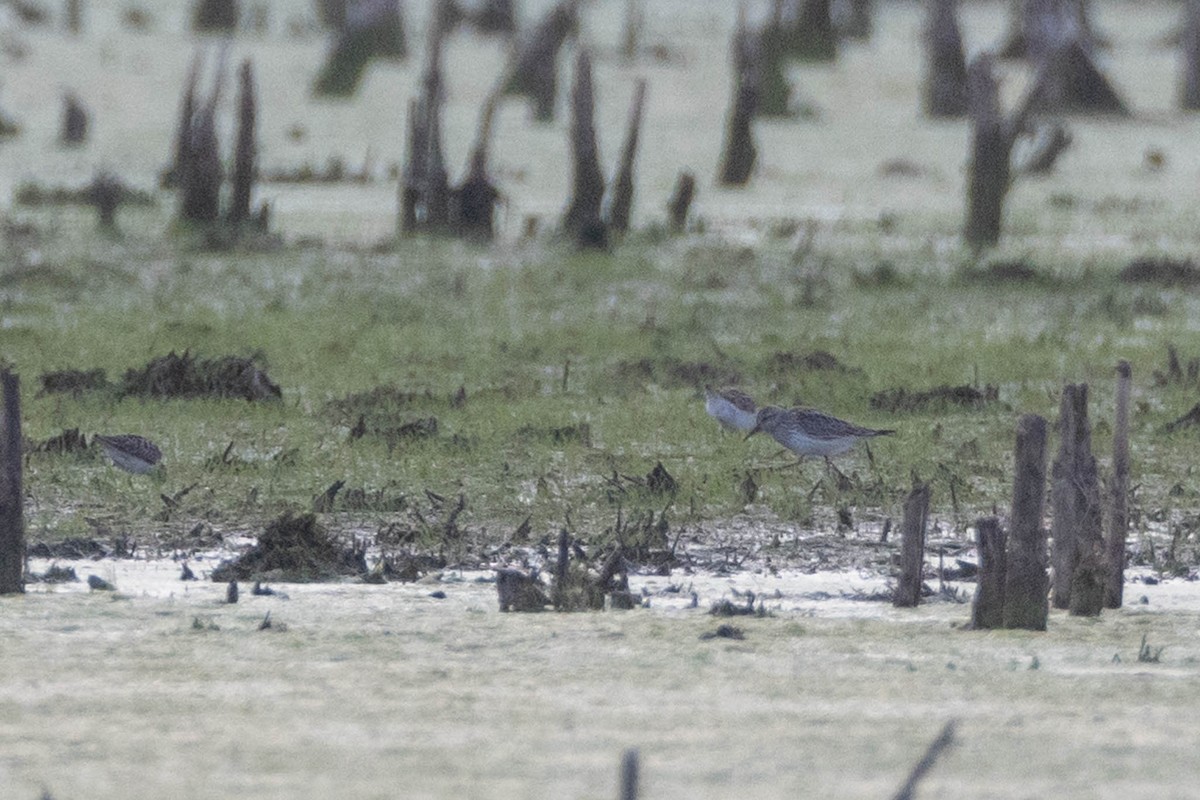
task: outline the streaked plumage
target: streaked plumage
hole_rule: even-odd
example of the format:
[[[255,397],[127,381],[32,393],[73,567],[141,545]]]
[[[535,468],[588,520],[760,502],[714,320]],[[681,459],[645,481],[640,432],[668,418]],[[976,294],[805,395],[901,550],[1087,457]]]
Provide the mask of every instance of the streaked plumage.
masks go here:
[[[742,431],[749,431],[755,426],[757,407],[755,401],[747,394],[735,388],[729,388],[719,391],[706,384],[705,389],[705,404],[706,412],[717,420],[724,428]]]
[[[109,457],[117,467],[134,474],[145,474],[154,470],[161,461],[162,453],[156,445],[144,437],[133,434],[107,435],[98,434],[93,438],[100,443]]]
[[[779,443],[799,457],[818,455],[826,458],[846,452],[859,440],[895,433],[893,430],[880,430],[861,427],[814,409],[804,408],[783,409],[775,406],[767,406],[758,410],[755,424],[747,435],[746,439],[760,431],[768,433]]]

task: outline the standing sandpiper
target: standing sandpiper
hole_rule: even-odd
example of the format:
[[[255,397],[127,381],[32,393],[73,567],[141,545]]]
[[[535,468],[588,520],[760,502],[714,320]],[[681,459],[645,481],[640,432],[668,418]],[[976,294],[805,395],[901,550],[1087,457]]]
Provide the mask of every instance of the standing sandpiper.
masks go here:
[[[749,431],[755,427],[757,407],[754,400],[747,394],[735,388],[730,388],[718,391],[709,385],[705,385],[705,411],[713,417],[726,429],[744,431]]]
[[[800,458],[812,455],[823,456],[828,463],[830,457],[849,451],[858,440],[895,433],[891,430],[870,429],[858,426],[817,410],[799,407],[786,410],[775,406],[767,406],[758,410],[755,423],[745,438],[749,438],[760,431],[770,434],[775,440]]]
[[[133,434],[107,435],[96,434],[94,438],[102,445],[106,453],[117,467],[132,474],[146,474],[152,472],[161,462],[162,454],[159,448],[146,438]]]

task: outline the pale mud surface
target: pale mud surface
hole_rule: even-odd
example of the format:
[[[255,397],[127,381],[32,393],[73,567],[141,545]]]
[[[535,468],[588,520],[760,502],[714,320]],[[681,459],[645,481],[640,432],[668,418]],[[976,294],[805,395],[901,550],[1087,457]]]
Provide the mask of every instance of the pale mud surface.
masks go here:
[[[170,560],[73,561],[80,584],[31,585],[28,595],[0,601],[0,781],[6,797],[35,798],[45,787],[57,798],[614,797],[619,753],[631,745],[642,749],[644,797],[889,797],[947,718],[960,719],[958,741],[922,786],[921,798],[1191,797],[1197,781],[1195,716],[1200,709],[1200,584],[1180,580],[1127,586],[1128,607],[1088,621],[1053,613],[1048,633],[963,631],[970,606],[936,599],[913,611],[855,598],[888,588],[878,571],[805,572],[798,570],[630,577],[632,590],[649,598],[649,607],[628,612],[500,614],[489,572],[444,572],[414,584],[274,584],[275,596],[251,596],[245,583],[239,604],[226,605],[224,584],[179,581],[180,565]],[[762,599],[770,617],[716,618],[707,611],[718,598],[742,602],[749,590]],[[739,627],[746,639],[699,639],[725,622]],[[89,592],[83,582],[90,573],[117,584],[117,592]],[[1136,660],[1142,637],[1160,656],[1155,664]],[[216,563],[214,554],[189,562],[199,576]],[[268,611],[274,627],[258,630]]]

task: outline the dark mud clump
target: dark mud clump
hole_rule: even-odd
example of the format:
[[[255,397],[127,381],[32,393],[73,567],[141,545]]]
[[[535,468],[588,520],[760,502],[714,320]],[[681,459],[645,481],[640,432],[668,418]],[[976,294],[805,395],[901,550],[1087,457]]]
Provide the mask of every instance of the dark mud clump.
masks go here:
[[[1052,282],[1049,276],[1025,260],[1001,260],[965,269],[961,276],[964,282],[989,285],[1018,284],[1047,284]]]
[[[1191,259],[1174,259],[1167,257],[1142,257],[1132,261],[1120,271],[1118,278],[1122,283],[1145,284],[1154,284],[1172,286],[1194,286],[1200,283],[1200,270]]]
[[[167,355],[154,358],[141,369],[130,369],[124,374],[119,391],[119,395],[149,398],[234,398],[256,401],[279,399],[282,395],[280,389],[256,363],[254,359],[235,356],[224,356],[214,359],[199,359],[186,352],[179,356],[173,351]]]
[[[402,443],[406,441],[434,437],[438,432],[438,421],[436,417],[421,417],[397,424],[368,424],[366,416],[360,416],[348,435],[351,441],[369,435],[384,440],[389,453]]]
[[[910,390],[902,387],[880,391],[872,395],[869,404],[872,409],[893,412],[909,412],[939,410],[957,407],[962,408],[980,409],[990,404],[998,401],[998,387],[991,385],[980,388],[968,385],[953,386],[943,385],[929,390],[919,391]]]
[[[325,411],[336,424],[353,425],[359,418],[365,418],[369,424],[393,419],[397,413],[408,411],[414,408],[426,408],[439,402],[428,389],[421,391],[406,390],[392,385],[382,385],[363,392],[353,393],[326,403]]]
[[[774,352],[766,361],[766,368],[769,373],[777,375],[802,372],[836,372],[850,374],[861,374],[861,369],[846,365],[835,356],[827,351],[816,350],[805,353],[796,353],[788,351]]]
[[[83,370],[71,369],[49,372],[41,374],[38,379],[40,386],[38,397],[54,394],[70,394],[76,396],[86,393],[111,389],[104,370],[98,368],[90,370]]]
[[[570,443],[579,443],[586,447],[592,447],[592,438],[590,424],[585,422],[561,426],[523,426],[517,430],[516,435],[519,439],[525,442],[548,442],[554,445],[562,445]]]
[[[618,362],[614,370],[614,378],[619,384],[642,386],[654,383],[667,388],[689,387],[698,389],[706,384],[719,385],[735,385],[743,382],[743,375],[731,367],[700,361],[684,361],[669,356],[656,359],[646,358]]]
[[[31,582],[37,582],[51,584],[78,582],[79,579],[73,567],[63,567],[53,563],[44,573],[27,573],[27,579]]]
[[[287,512],[270,523],[260,536],[256,545],[236,559],[224,561],[210,573],[214,582],[228,582],[232,580],[273,580],[295,582],[312,582],[350,576],[359,576],[367,573],[364,550],[360,547],[344,547],[318,523],[315,514],[295,514]]]

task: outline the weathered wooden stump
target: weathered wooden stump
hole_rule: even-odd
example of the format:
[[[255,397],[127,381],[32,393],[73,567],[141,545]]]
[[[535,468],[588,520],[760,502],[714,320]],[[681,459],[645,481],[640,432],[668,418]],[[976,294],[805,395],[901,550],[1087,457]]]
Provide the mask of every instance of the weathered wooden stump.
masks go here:
[[[23,513],[22,435],[18,376],[6,368],[0,370],[0,594],[24,593],[24,572],[26,549]]]
[[[1046,535],[1042,525],[1046,479],[1046,449],[1047,427],[1045,418],[1027,413],[1017,423],[1014,463],[1014,483],[1009,535],[1007,541],[1004,590],[1003,627],[1045,631],[1048,616]]]
[[[744,20],[744,6],[739,6],[739,29],[735,32],[733,45],[734,59],[734,89],[727,123],[725,144],[717,181],[724,186],[743,186],[749,181],[757,155],[752,133],[752,122],[758,111],[760,97],[761,79],[757,73],[758,63],[746,50],[747,38]]]
[[[231,33],[236,30],[239,13],[239,3],[235,0],[199,0],[194,10],[192,27],[194,31],[204,33]]]
[[[1036,110],[1060,113],[1099,113],[1129,116],[1129,109],[1112,86],[1095,61],[1096,44],[1088,26],[1084,4],[1079,0],[1026,0],[1024,20],[1024,36],[1028,58],[1042,70],[1033,105]]]
[[[432,23],[427,29],[426,57],[419,98],[409,104],[409,123],[405,162],[400,189],[400,232],[404,235],[419,233],[439,233],[447,230],[450,220],[450,192],[442,145],[441,111],[444,98],[441,59],[445,26]],[[438,9],[444,9],[449,0],[439,0]],[[446,13],[440,10],[434,12],[440,17]]]
[[[127,197],[128,191],[124,184],[115,176],[107,173],[98,173],[88,188],[88,198],[90,203],[96,207],[98,215],[98,224],[101,229],[109,231],[115,231],[117,227],[116,222],[116,215],[119,208]]]
[[[235,227],[251,220],[251,198],[257,171],[256,125],[257,105],[252,62],[248,59],[242,62],[239,73],[238,124],[235,148],[231,198],[227,216],[229,223]]]
[[[347,4],[343,25],[335,32],[329,51],[314,83],[313,92],[319,96],[335,96],[346,97],[354,94],[370,61],[376,57],[402,59],[407,56],[407,43],[404,20],[398,0],[352,0]]]
[[[190,73],[185,94],[184,109],[195,109],[189,117],[180,121],[185,126],[178,136],[181,147],[177,169],[180,200],[178,218],[185,223],[216,223],[220,217],[220,195],[224,177],[221,163],[216,125],[216,109],[223,86],[224,66],[223,61],[217,65],[217,77],[210,95],[198,108],[194,94],[197,77],[195,72]]]
[[[1182,34],[1180,40],[1181,61],[1180,104],[1181,109],[1192,111],[1200,110],[1200,0],[1185,0],[1183,15]]]
[[[999,241],[1002,226],[1004,201],[1011,183],[1011,155],[1016,139],[1025,127],[1037,89],[1037,83],[1026,93],[1021,104],[1010,117],[1005,117],[1000,106],[998,85],[993,74],[993,62],[990,54],[984,53],[975,58],[968,69],[968,104],[972,125],[972,138],[967,191],[967,217],[963,233],[965,242],[976,251],[994,245]]]
[[[1110,508],[1107,544],[1107,561],[1108,575],[1106,585],[1104,605],[1108,608],[1120,608],[1123,602],[1123,594],[1126,538],[1128,529],[1128,506],[1130,461],[1129,442],[1129,408],[1132,379],[1130,363],[1123,360],[1117,366],[1117,386],[1113,441],[1113,474],[1110,489]]]
[[[563,44],[577,33],[579,0],[562,0],[549,10],[539,23],[516,48],[507,72],[508,78],[504,89],[504,93],[528,97],[533,102],[534,120],[544,122],[554,119],[557,84],[557,59]]]
[[[622,754],[620,781],[620,800],[637,800],[639,793],[639,763],[640,757],[638,748],[629,748]]]
[[[608,245],[608,231],[601,215],[605,181],[600,170],[594,120],[594,99],[590,56],[586,48],[581,48],[576,59],[575,76],[572,91],[570,138],[572,157],[572,195],[562,221],[562,228],[581,249],[605,249]]]
[[[932,0],[928,6],[925,28],[925,45],[927,72],[924,87],[924,112],[931,117],[956,117],[966,115],[968,108],[968,92],[967,69],[960,28],[957,19],[957,0]]]
[[[67,93],[63,100],[64,104],[62,122],[59,139],[62,144],[69,146],[77,146],[86,142],[88,134],[89,120],[87,111],[81,100],[74,93]]]
[[[695,177],[690,171],[683,171],[678,176],[673,193],[667,204],[668,218],[669,227],[672,233],[679,234],[685,230],[689,211],[695,192]]]
[[[1052,495],[1053,513],[1051,534],[1053,539],[1052,563],[1054,568],[1053,605],[1058,608],[1068,608],[1076,615],[1095,615],[1101,612],[1104,588],[1102,515],[1096,462],[1091,452],[1091,430],[1087,412],[1088,388],[1086,384],[1068,384],[1063,390],[1058,424],[1060,444],[1052,469]]]
[[[784,9],[775,13],[783,21],[784,39],[784,51],[789,57],[808,62],[822,62],[835,61],[837,54],[837,33],[833,23],[830,0],[799,0],[798,8]]]
[[[977,546],[979,557],[976,594],[973,601],[971,625],[972,629],[995,629],[1003,627],[1003,617],[1006,559],[1005,546],[1006,536],[997,516],[979,518],[976,523]]]
[[[924,554],[930,493],[929,485],[916,483],[904,503],[903,513],[900,572],[893,598],[893,606],[898,607],[914,607],[919,604],[922,590],[923,580]]]
[[[636,85],[628,124],[617,171],[612,184],[607,210],[607,225],[610,232],[623,235],[629,227],[634,194],[634,166],[638,145],[646,92],[646,83],[644,79],[639,79]]]

